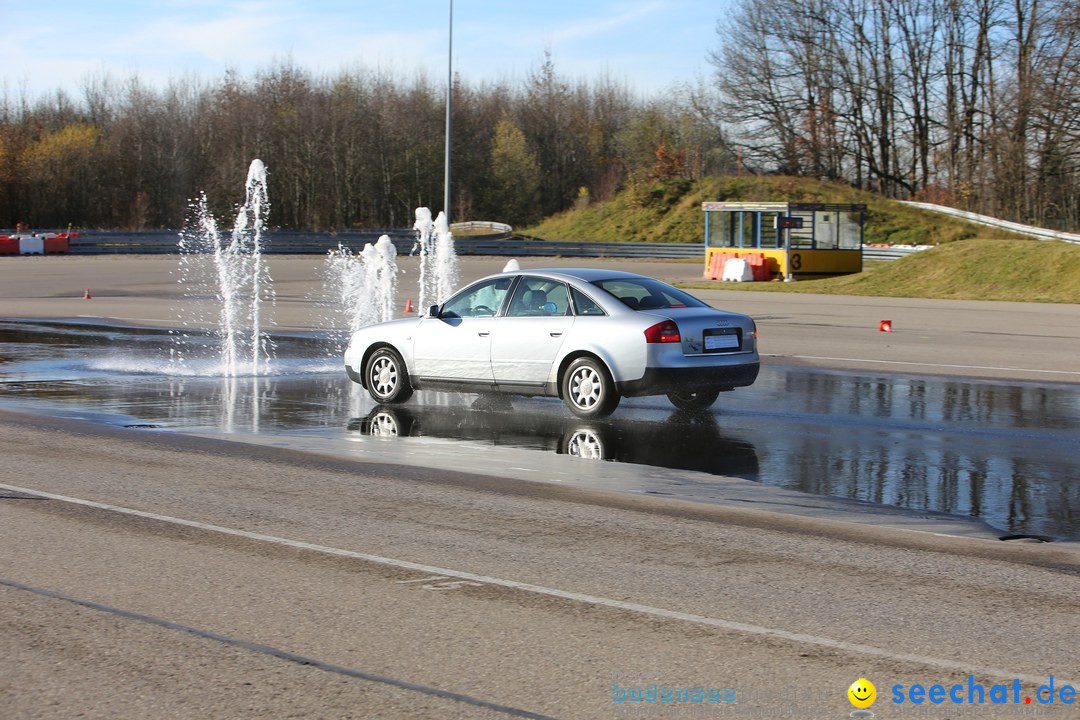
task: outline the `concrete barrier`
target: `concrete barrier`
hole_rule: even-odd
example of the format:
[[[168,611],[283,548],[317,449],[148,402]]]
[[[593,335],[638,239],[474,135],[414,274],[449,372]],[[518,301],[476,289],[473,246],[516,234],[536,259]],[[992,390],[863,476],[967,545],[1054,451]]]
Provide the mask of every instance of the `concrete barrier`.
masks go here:
[[[19,253],[23,255],[41,255],[45,253],[44,238],[39,236],[19,236]]]

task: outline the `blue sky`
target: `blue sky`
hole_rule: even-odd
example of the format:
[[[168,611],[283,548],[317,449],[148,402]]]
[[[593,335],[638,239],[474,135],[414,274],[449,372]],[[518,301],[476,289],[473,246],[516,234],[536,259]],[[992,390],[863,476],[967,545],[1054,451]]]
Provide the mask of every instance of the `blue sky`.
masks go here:
[[[208,80],[219,77],[229,68],[245,77],[287,59],[318,75],[360,65],[408,77],[423,71],[434,82],[446,77],[448,0],[312,0],[0,0],[0,25],[5,31],[0,91],[17,96],[24,92],[32,97],[62,88],[78,99],[87,78],[106,74],[120,81],[134,75],[156,87],[169,79],[193,74]],[[596,80],[606,74],[646,96],[712,73],[705,54],[716,46],[715,21],[734,0],[602,0],[595,2],[567,0],[455,0],[454,5],[454,68],[468,81],[520,81],[542,64],[545,50],[550,50],[559,75]]]

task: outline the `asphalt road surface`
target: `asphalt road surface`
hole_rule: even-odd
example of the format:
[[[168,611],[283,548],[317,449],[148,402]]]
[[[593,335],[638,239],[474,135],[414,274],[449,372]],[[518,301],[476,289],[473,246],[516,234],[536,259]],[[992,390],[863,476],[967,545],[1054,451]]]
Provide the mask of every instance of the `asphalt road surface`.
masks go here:
[[[846,688],[862,676],[877,685],[876,717],[961,717],[978,711],[1080,718],[1064,687],[1080,685],[1080,556],[1074,543],[1002,542],[600,492],[443,470],[353,462],[289,450],[0,412],[0,718],[196,718],[776,717],[844,717],[853,710]],[[724,307],[755,305],[773,354],[838,368],[912,363],[911,371],[1069,382],[1079,380],[1077,307],[764,296],[722,293]],[[84,284],[73,277],[31,280],[5,263],[2,294],[15,293],[5,314],[75,316],[84,306],[49,283]],[[153,325],[171,302],[165,284],[149,284],[127,296],[105,295],[109,316]],[[914,685],[942,687],[964,703],[892,703]],[[878,336],[875,316],[889,310],[898,332]],[[665,688],[687,689],[686,701],[649,700]],[[126,267],[129,258],[69,269]],[[1056,703],[1043,705],[1047,690],[1052,676]]]
[[[753,315],[761,331],[760,348],[766,358],[814,366],[1049,382],[1080,382],[1080,305],[829,296],[705,289],[693,293],[720,308]],[[178,326],[191,317],[216,317],[217,305],[212,298],[191,297],[190,287],[181,286],[177,257],[164,256],[0,257],[0,317],[40,317],[113,322],[156,327]],[[327,311],[326,262],[323,256],[265,256],[277,298],[272,308],[264,308],[265,321],[278,331],[324,329]],[[605,259],[531,258],[521,262],[523,267],[598,266],[644,273],[668,282],[701,281],[701,263]],[[462,258],[461,284],[501,270],[507,258]],[[417,257],[400,257],[399,298],[416,300]],[[892,320],[893,333],[878,331],[882,319]]]

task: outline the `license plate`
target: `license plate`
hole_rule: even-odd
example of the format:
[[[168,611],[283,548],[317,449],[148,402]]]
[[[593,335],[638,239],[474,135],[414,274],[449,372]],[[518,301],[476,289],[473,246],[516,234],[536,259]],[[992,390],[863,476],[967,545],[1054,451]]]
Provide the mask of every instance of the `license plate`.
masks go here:
[[[730,330],[710,331],[704,337],[704,348],[705,352],[738,349],[740,345],[739,335],[735,329]]]

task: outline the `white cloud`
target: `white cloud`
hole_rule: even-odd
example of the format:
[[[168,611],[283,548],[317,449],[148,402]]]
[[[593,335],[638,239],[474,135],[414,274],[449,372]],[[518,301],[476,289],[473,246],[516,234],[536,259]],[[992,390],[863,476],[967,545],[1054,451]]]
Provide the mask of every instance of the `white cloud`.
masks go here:
[[[591,38],[600,35],[606,35],[619,28],[657,14],[664,10],[663,3],[651,2],[627,6],[617,4],[618,12],[609,16],[593,17],[571,21],[555,29],[551,34],[552,41],[559,42]]]

